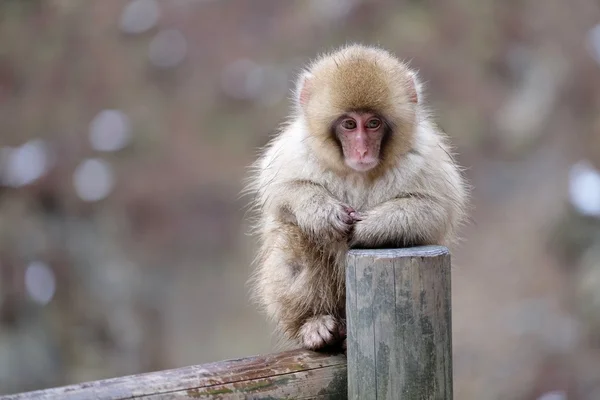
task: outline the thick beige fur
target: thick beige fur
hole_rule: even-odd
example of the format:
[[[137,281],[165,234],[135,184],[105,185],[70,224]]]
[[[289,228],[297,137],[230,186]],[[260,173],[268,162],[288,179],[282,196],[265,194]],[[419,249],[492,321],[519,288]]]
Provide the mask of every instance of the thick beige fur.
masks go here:
[[[374,47],[352,45],[320,57],[310,65],[298,80],[293,116],[267,146],[255,165],[248,189],[255,197],[256,222],[254,231],[261,242],[252,283],[255,298],[287,338],[295,340],[305,348],[318,349],[343,339],[345,335],[345,304],[344,259],[349,247],[393,247],[433,244],[448,245],[455,237],[457,228],[463,219],[467,196],[466,185],[450,152],[446,137],[431,121],[425,107],[422,87],[415,72],[388,52]],[[392,133],[382,150],[379,166],[367,172],[357,172],[346,166],[341,149],[331,133],[331,123],[350,109],[376,111],[392,124]],[[353,225],[349,234],[345,206],[352,206],[364,218]]]

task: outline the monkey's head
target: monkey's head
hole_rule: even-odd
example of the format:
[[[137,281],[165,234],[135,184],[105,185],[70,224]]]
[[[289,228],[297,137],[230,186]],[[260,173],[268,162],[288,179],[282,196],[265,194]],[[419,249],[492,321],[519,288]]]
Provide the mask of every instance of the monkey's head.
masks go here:
[[[415,73],[403,63],[386,51],[376,48],[359,45],[352,45],[318,59],[300,76],[297,86],[297,100],[298,112],[304,116],[309,132],[309,146],[321,161],[340,172],[356,171],[360,172],[375,171],[395,162],[400,157],[411,149],[414,133],[416,114],[419,98],[419,88]]]

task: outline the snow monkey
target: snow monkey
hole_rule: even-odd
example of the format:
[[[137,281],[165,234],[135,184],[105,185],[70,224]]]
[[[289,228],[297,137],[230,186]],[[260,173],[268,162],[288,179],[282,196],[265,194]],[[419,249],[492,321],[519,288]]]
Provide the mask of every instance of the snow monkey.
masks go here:
[[[296,86],[292,117],[268,144],[255,164],[247,190],[255,195],[254,208],[257,212],[255,230],[261,246],[255,261],[256,267],[252,280],[254,295],[268,316],[273,319],[284,336],[311,350],[334,349],[345,345],[345,256],[350,248],[386,248],[451,243],[463,218],[468,192],[459,168],[451,155],[447,138],[430,118],[424,102],[423,88],[416,73],[386,50],[370,46],[350,45],[318,58],[301,73]]]

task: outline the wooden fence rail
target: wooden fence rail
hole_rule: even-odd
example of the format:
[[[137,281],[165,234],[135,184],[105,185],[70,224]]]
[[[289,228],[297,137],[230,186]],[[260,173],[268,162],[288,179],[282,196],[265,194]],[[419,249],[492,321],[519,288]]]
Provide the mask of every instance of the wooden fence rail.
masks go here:
[[[12,395],[0,396],[0,400],[67,399],[99,399],[114,400],[143,398],[149,399],[337,399],[452,400],[452,346],[451,329],[450,254],[444,246],[425,246],[405,249],[373,250],[351,250],[348,255],[346,272],[348,355],[331,355],[299,350],[142,374]]]

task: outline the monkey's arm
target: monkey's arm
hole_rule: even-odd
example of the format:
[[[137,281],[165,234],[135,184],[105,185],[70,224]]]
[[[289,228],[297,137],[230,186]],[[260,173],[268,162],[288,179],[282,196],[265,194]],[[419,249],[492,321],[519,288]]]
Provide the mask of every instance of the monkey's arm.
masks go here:
[[[309,180],[295,180],[289,182],[274,184],[270,189],[270,195],[264,204],[270,209],[282,220],[297,224],[301,230],[316,240],[346,240],[354,222],[355,210],[338,200],[326,189],[321,185]]]
[[[355,224],[352,238],[350,244],[352,248],[406,247],[433,244],[441,244],[451,226],[451,217],[447,207],[441,199],[432,195],[420,193],[406,193],[379,205],[361,214],[362,220]]]

